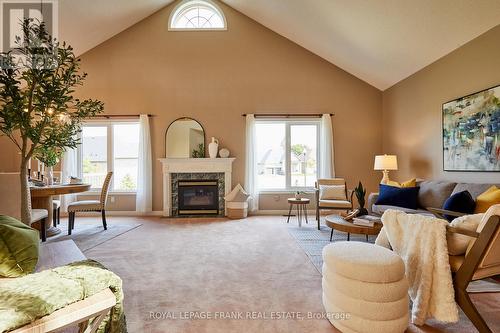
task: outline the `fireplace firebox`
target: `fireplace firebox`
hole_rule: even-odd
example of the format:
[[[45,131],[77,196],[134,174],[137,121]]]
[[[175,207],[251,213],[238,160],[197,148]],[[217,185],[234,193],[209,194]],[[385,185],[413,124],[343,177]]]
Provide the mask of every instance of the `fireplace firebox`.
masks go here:
[[[178,215],[195,215],[199,214],[208,215],[219,215],[219,193],[217,180],[180,180],[178,183]]]

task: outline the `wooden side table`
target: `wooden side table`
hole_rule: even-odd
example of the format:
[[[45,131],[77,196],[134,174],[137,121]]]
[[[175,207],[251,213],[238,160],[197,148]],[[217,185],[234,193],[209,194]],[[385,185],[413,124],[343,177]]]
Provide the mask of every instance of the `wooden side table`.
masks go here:
[[[306,223],[308,223],[307,210],[307,206],[310,202],[310,199],[304,198],[297,199],[295,198],[288,198],[288,202],[290,205],[289,212],[287,220],[287,223],[289,223],[291,214],[293,208],[293,204],[297,206],[297,218],[299,227],[301,227],[302,220],[302,216],[306,217],[305,218]]]

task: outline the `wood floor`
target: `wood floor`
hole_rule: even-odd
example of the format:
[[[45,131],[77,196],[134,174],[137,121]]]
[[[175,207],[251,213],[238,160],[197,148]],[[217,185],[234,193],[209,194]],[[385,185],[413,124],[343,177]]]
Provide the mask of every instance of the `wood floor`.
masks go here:
[[[337,332],[325,318],[307,318],[308,314],[320,317],[323,310],[321,299],[321,276],[288,232],[286,224],[282,217],[254,217],[238,221],[231,221],[211,219],[180,219],[109,217],[108,223],[138,222],[143,225],[84,252],[87,257],[97,259],[124,279],[125,303],[129,332],[211,332],[316,332]],[[500,294],[474,294],[473,298],[482,314],[494,332],[500,332]],[[462,313],[460,322],[452,325],[445,325],[433,322],[423,327],[409,326],[407,332],[477,332]],[[99,218],[81,218],[80,223],[100,223]],[[276,317],[281,313],[287,314],[288,318],[270,319],[272,312]],[[299,313],[306,318],[292,318],[292,313]],[[244,318],[236,318],[241,312]]]

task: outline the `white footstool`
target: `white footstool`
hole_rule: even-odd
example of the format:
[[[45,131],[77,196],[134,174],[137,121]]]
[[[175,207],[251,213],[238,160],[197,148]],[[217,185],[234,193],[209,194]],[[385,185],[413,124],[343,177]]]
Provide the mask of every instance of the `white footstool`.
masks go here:
[[[409,320],[408,285],[405,275],[404,263],[400,257],[390,250],[373,244],[358,242],[337,242],[327,245],[323,250],[323,303],[329,319],[336,328],[345,333],[400,333],[405,331],[408,326]]]

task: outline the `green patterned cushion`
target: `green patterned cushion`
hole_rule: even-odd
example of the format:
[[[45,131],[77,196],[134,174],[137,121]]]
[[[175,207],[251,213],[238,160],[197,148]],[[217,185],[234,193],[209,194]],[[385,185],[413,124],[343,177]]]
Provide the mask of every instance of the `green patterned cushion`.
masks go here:
[[[9,216],[0,215],[0,276],[7,277],[17,277],[34,272],[38,259],[39,245],[39,235],[38,231]]]

